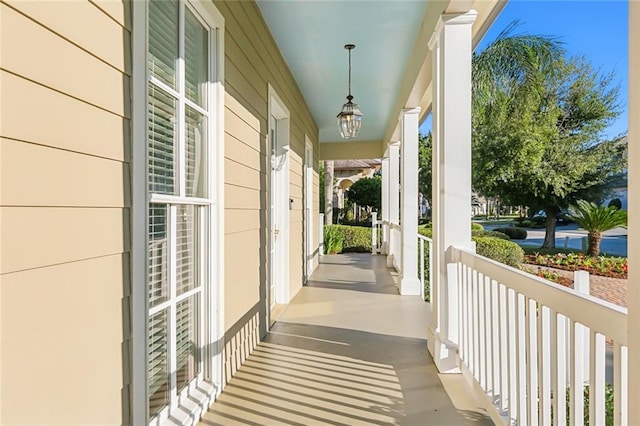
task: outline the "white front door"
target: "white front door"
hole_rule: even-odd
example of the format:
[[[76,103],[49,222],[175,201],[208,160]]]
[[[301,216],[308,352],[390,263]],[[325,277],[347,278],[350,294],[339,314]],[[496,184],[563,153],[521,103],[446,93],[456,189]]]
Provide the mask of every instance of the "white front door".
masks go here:
[[[275,115],[270,114],[269,137],[271,152],[270,197],[270,267],[269,304],[271,308],[278,303],[287,303],[288,275],[288,238],[289,202],[288,173],[289,169],[288,160],[288,147],[286,143],[286,126],[285,119],[279,118]]]

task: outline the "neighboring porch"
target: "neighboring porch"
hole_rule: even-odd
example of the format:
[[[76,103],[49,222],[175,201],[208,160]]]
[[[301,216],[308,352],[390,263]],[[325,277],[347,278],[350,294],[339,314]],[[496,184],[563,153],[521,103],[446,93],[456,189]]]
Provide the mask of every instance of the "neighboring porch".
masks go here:
[[[431,320],[431,307],[418,296],[398,296],[396,272],[387,268],[385,257],[366,254],[325,255],[308,284],[297,295],[270,331],[231,380],[210,411],[202,419],[201,425],[252,424],[412,424],[431,425],[493,424],[487,415],[472,398],[462,375],[439,375],[426,346],[427,327]]]

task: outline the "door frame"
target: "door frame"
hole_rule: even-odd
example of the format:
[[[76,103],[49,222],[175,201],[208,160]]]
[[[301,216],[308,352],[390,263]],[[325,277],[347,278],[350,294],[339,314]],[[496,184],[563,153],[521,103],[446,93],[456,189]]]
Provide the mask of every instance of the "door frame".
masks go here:
[[[267,126],[268,130],[269,162],[269,240],[269,281],[267,289],[267,310],[269,314],[269,325],[271,322],[271,308],[276,304],[284,304],[289,302],[289,223],[290,193],[289,189],[290,153],[290,113],[282,100],[273,87],[269,83],[268,121]],[[277,146],[274,146],[271,136],[271,127],[272,117],[275,118],[276,128],[276,140]],[[282,159],[275,168],[274,149],[282,149]],[[275,300],[271,300],[271,286],[275,284]],[[283,244],[275,245],[276,231],[280,231],[276,238]]]
[[[313,169],[313,146],[307,135],[305,135],[305,152],[304,175],[304,183],[303,187],[304,193],[304,256],[304,283],[308,281],[314,269],[313,222]]]

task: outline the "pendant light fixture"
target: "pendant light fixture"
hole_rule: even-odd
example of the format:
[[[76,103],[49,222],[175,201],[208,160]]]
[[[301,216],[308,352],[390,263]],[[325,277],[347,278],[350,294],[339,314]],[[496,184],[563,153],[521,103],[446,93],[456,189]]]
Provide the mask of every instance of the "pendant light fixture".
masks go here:
[[[361,126],[362,122],[363,114],[361,113],[357,104],[352,103],[353,96],[351,94],[351,52],[356,46],[353,44],[347,44],[343,47],[348,50],[349,57],[348,80],[348,90],[347,103],[343,104],[342,111],[337,116],[338,129],[341,136],[345,139],[351,139],[356,137]]]

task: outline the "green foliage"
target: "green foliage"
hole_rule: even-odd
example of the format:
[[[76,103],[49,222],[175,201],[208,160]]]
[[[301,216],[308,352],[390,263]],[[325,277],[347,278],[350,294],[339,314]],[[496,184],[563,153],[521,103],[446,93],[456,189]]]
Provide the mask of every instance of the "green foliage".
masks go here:
[[[531,220],[524,220],[515,224],[516,227],[527,228],[531,227],[533,223],[532,222]]]
[[[570,252],[562,253],[543,253],[535,252],[532,254],[526,253],[526,259],[527,263],[542,266],[550,267],[572,271],[581,270],[586,270],[592,274],[612,277],[626,278],[628,269],[628,259],[624,257],[602,256],[594,257],[588,256],[583,253]]]
[[[339,225],[326,225],[324,228],[325,250],[327,254],[333,254],[351,252],[371,252],[371,241],[372,237],[371,232],[371,228],[355,226]]]
[[[365,178],[357,180],[349,189],[345,194],[349,201],[355,203],[360,206],[367,206],[379,211],[381,206],[381,196],[382,180],[380,176],[374,176],[371,178]]]
[[[512,239],[526,239],[527,237],[527,231],[524,229],[517,227],[500,227],[502,228],[497,228],[493,231],[499,232],[505,234],[511,238]]]
[[[511,24],[488,48],[473,57],[473,186],[484,195],[498,198],[508,205],[525,205],[544,210],[550,218],[578,199],[601,199],[605,193],[609,182],[616,178],[626,165],[626,145],[612,141],[600,142],[601,133],[618,114],[618,88],[612,86],[613,74],[603,74],[594,68],[583,58],[566,58],[561,44],[554,38],[529,35],[512,35],[515,25]],[[555,242],[555,222],[549,221],[546,226],[545,246],[551,247]]]
[[[427,135],[420,135],[419,142],[419,163],[418,165],[419,169],[418,178],[419,190],[427,199],[430,207],[432,204],[432,135],[430,131]]]
[[[323,245],[324,243],[325,254],[334,254],[341,253],[343,248],[344,236],[342,232],[336,227],[339,225],[325,225],[324,228],[324,238]]]
[[[619,210],[615,206],[607,207],[582,200],[578,200],[575,206],[573,206],[569,215],[578,225],[588,231],[588,244],[587,253],[594,257],[598,256],[600,249],[601,233],[619,226],[626,226],[627,222],[627,212],[623,210]]]
[[[325,175],[324,162],[320,162],[319,173],[319,213],[325,213],[325,202],[326,204],[325,195],[325,187],[324,183],[325,179]]]
[[[502,239],[506,240],[510,240],[511,238],[507,235],[505,233],[499,232],[495,230],[491,231],[483,230],[472,230],[472,237],[490,237]]]
[[[524,260],[524,251],[519,245],[513,242],[502,239],[489,237],[474,237],[473,239],[476,243],[476,252],[480,255],[494,260],[510,266],[518,268]]]
[[[477,231],[481,231],[484,230],[484,226],[482,224],[476,223],[472,223],[471,226],[472,231],[477,230]]]

